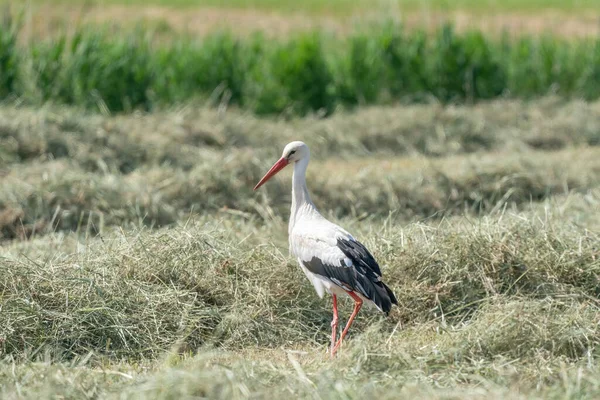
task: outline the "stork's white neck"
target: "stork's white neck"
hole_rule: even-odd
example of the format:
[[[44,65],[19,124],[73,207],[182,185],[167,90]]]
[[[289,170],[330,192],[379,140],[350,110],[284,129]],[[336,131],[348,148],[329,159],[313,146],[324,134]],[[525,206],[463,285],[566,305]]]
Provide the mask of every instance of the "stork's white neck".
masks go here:
[[[295,224],[301,216],[314,213],[319,214],[311,200],[306,184],[306,172],[309,161],[309,157],[306,157],[294,163],[293,181],[292,190],[292,195],[291,212],[289,224],[289,232],[290,235]]]

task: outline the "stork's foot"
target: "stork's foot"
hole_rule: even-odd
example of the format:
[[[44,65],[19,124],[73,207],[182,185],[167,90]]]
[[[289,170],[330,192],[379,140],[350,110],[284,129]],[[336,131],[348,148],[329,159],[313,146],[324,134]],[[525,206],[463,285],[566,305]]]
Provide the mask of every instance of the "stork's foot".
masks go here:
[[[331,357],[334,358],[339,348],[341,347],[342,341],[338,341],[333,348],[331,353]]]

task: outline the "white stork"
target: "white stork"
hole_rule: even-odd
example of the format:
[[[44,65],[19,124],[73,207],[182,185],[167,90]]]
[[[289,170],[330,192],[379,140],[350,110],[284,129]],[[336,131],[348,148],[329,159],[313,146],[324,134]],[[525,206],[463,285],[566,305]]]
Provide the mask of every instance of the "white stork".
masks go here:
[[[329,221],[320,214],[311,200],[307,189],[305,176],[310,157],[309,147],[301,141],[294,141],[285,146],[282,156],[270,169],[254,188],[256,190],[277,173],[289,164],[294,164],[291,212],[288,231],[290,251],[297,259],[303,271],[314,287],[318,295],[322,298],[325,291],[333,295],[333,312],[331,344],[331,356],[335,355],[364,301],[372,302],[380,311],[388,314],[393,304],[397,305],[397,301],[391,289],[383,283],[379,265],[364,245],[357,240],[345,230]],[[354,309],[344,329],[336,343],[338,318],[337,295],[349,295],[355,302]]]

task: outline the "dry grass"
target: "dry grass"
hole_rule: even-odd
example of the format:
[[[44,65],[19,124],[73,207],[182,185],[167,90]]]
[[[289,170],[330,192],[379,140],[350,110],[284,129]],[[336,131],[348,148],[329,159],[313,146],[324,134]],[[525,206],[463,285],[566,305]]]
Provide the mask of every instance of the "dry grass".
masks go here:
[[[210,398],[453,398],[597,398],[600,394],[598,374],[600,269],[600,169],[598,105],[547,99],[530,103],[501,101],[449,108],[430,105],[362,109],[325,119],[262,120],[234,111],[217,111],[191,107],[151,115],[97,116],[71,109],[49,108],[34,110],[5,106],[0,109],[0,221],[4,240],[0,245],[0,397],[8,399],[33,398],[165,399]],[[250,188],[278,156],[282,145],[291,139],[305,139],[313,150],[309,186],[320,208],[363,241],[380,262],[386,282],[394,289],[400,304],[387,319],[368,307],[361,313],[337,359],[326,357],[331,316],[329,299],[320,300],[287,252],[288,173],[254,194]],[[342,317],[347,317],[352,304],[342,302]]]
[[[518,391],[540,397],[565,393],[565,385],[579,395],[597,394],[595,351],[599,340],[597,319],[600,264],[597,233],[570,223],[571,214],[586,210],[588,226],[600,226],[596,210],[600,200],[598,192],[583,196],[571,196],[525,212],[471,220],[458,218],[434,224],[363,223],[352,227],[380,259],[386,279],[398,294],[400,305],[387,320],[370,310],[363,313],[338,361],[327,361],[329,306],[315,296],[297,267],[280,252],[285,240],[285,225],[279,221],[264,225],[238,217],[200,220],[182,227],[151,232],[116,233],[82,242],[56,237],[52,247],[45,238],[9,247],[2,263],[2,350],[5,360],[0,373],[14,382],[3,390],[16,396],[18,383],[29,397],[54,390],[67,378],[78,383],[59,390],[74,396],[97,394],[111,398],[125,389],[125,397],[173,398],[203,395],[214,398],[281,396],[290,391],[300,397],[334,394],[391,396],[397,389],[434,398],[445,391],[471,396],[498,395]],[[33,379],[33,373],[47,370],[42,379]],[[23,364],[23,360],[40,360],[41,364]],[[38,253],[28,254],[28,249],[42,249]],[[542,212],[549,207],[563,212]]]
[[[273,183],[256,195],[250,190],[279,154],[283,143],[302,138],[313,148],[313,162],[308,172],[315,201],[337,217],[347,216],[386,215],[390,210],[405,220],[437,217],[465,212],[473,216],[506,207],[518,207],[572,190],[584,191],[600,184],[600,166],[597,106],[569,102],[562,108],[547,100],[516,109],[519,104],[503,101],[471,107],[440,108],[429,106],[374,108],[323,120],[260,120],[235,112],[222,114],[204,109],[143,116],[98,117],[61,109],[38,111],[5,108],[1,111],[0,160],[4,166],[0,198],[0,230],[2,238],[24,238],[56,231],[101,232],[111,225],[158,226],[170,225],[192,214],[227,210],[269,218],[274,213],[284,215],[290,202],[288,184]]]
[[[321,158],[333,156],[350,159],[377,154],[392,156],[406,155],[445,156],[479,151],[516,150],[557,150],[574,146],[594,146],[600,144],[600,102],[589,103],[550,97],[534,101],[500,100],[479,103],[473,106],[444,106],[435,104],[364,107],[352,112],[340,112],[329,118],[258,118],[235,109],[214,110],[199,104],[148,114],[102,116],[73,109],[48,106],[37,109],[5,106],[0,109],[0,166],[6,167],[12,163],[68,157],[92,170],[100,157],[106,164],[106,168],[129,172],[142,165],[160,165],[164,163],[187,169],[196,164],[200,150],[218,151],[249,148],[272,155],[281,151],[281,144],[301,137],[311,144],[312,157]]]
[[[90,174],[67,162],[58,161],[31,165],[11,172],[3,178],[0,203],[4,205],[2,230],[4,238],[24,238],[56,231],[76,231],[83,234],[101,232],[112,225],[161,226],[175,223],[191,214],[214,212],[237,212],[247,215],[257,215],[267,219],[273,214],[284,215],[289,207],[290,197],[288,179],[281,183],[273,183],[263,193],[253,194],[252,187],[268,167],[267,162],[260,162],[247,153],[236,153],[223,163],[220,154],[204,157],[204,163],[188,171],[167,167],[143,168],[127,175],[113,174]],[[384,216],[391,212],[403,220],[433,218],[460,213],[475,215],[505,208],[518,208],[553,195],[575,191],[582,192],[598,186],[600,179],[600,151],[596,149],[575,149],[548,155],[544,153],[502,154],[503,161],[484,155],[443,159],[433,162],[426,159],[409,159],[374,161],[362,168],[345,161],[313,162],[309,175],[314,201],[334,216]],[[380,182],[374,188],[372,181]]]

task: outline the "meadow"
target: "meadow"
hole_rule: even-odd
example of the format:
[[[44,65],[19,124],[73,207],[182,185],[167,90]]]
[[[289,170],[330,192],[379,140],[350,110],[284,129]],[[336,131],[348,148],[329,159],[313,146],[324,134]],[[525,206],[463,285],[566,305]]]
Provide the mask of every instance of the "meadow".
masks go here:
[[[63,399],[263,399],[276,398],[347,399],[377,398],[463,399],[594,399],[600,397],[600,87],[598,39],[532,35],[493,35],[441,25],[431,31],[407,29],[389,21],[335,35],[322,30],[272,37],[265,35],[244,36],[232,30],[198,37],[169,31],[166,35],[147,26],[85,26],[37,40],[27,37],[27,20],[10,17],[0,29],[0,399],[58,398]],[[348,229],[372,251],[399,302],[388,317],[364,307],[336,359],[328,358],[332,300],[319,298],[288,252],[287,235],[291,172],[286,170],[255,193],[253,187],[292,139],[308,143],[312,156],[307,178],[313,200],[324,215]],[[202,2],[202,6],[294,13],[293,3],[257,0],[250,2]],[[337,0],[325,11],[321,2],[307,2],[306,15],[349,13],[347,0]],[[584,12],[596,2],[557,2],[555,9],[566,14]],[[347,319],[353,304],[341,301],[341,318]],[[502,3],[480,2],[482,14]],[[185,0],[177,4],[189,12],[199,5]],[[537,10],[539,3],[532,0],[517,11]],[[112,1],[100,3],[144,7],[137,2]],[[432,7],[442,11],[449,3],[431,0]],[[451,4],[470,8],[470,0]],[[367,2],[352,2],[359,10]]]

